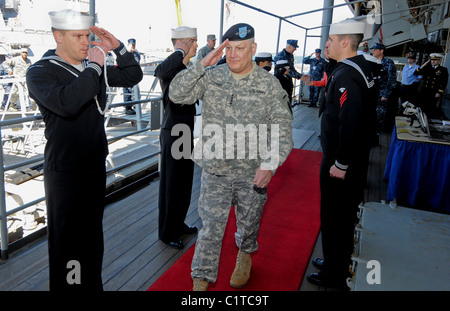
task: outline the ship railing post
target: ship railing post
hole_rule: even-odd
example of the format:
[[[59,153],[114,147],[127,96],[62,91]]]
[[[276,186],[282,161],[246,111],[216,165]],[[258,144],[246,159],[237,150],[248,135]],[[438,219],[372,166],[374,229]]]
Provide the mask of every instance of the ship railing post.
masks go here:
[[[1,249],[1,259],[8,259],[8,243],[9,243],[8,239],[7,216],[6,208],[5,191],[5,182],[4,165],[3,148],[3,144],[1,134],[1,126],[0,129],[0,180],[0,227]]]
[[[137,130],[141,130],[142,128],[141,120],[142,114],[141,107],[141,103],[139,103],[135,105],[136,116],[137,122]],[[138,83],[137,85],[133,86],[134,99],[135,101],[139,101],[141,99],[140,96],[140,91]]]

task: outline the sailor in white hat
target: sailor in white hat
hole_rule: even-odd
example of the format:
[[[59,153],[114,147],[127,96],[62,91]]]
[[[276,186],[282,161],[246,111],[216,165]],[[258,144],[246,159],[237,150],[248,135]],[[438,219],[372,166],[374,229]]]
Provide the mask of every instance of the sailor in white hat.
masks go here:
[[[81,13],[70,9],[48,12],[51,20],[52,31],[57,45],[56,54],[63,58],[72,65],[79,65],[87,57],[91,63],[94,62],[103,67],[104,61],[104,54],[119,47],[120,43],[113,35],[104,29],[93,25],[93,17]],[[101,40],[99,42],[93,40],[92,45],[100,47],[104,52],[103,54],[99,49],[89,49],[89,38],[90,34],[89,29]],[[69,35],[65,34],[69,31]]]
[[[353,19],[349,19],[336,23],[330,25],[329,34],[329,38],[327,42],[327,46],[329,57],[338,61],[352,56],[356,56],[356,50],[360,42],[365,31],[366,24],[362,21],[357,21]]]
[[[46,126],[45,133],[47,141],[44,156],[44,183],[47,207],[50,290],[68,291],[77,290],[102,291],[103,230],[102,223],[105,193],[105,164],[108,148],[104,127],[104,113],[106,109],[106,86],[116,87],[132,86],[138,83],[143,77],[142,71],[132,53],[127,52],[125,46],[106,30],[91,25],[93,18],[72,10],[65,10],[49,13],[57,49],[47,51],[42,58],[28,69],[26,76],[30,97],[35,100],[41,112]],[[104,64],[105,56],[111,49],[117,56],[117,66],[108,66]],[[94,48],[89,48],[90,30],[99,37],[100,42],[92,42]]]
[[[371,145],[375,136],[376,108],[377,93],[375,89],[370,65],[362,55],[357,55],[357,48],[363,38],[365,30],[364,24],[353,20],[346,21],[330,25],[330,34],[326,46],[330,58],[338,61],[331,76],[328,78],[325,103],[320,108],[322,113],[321,128],[321,143],[323,151],[323,157],[320,172],[322,243],[324,258],[315,258],[312,263],[320,268],[320,272],[311,274],[306,278],[309,282],[320,286],[347,289],[346,280],[349,275],[349,266],[353,249],[354,216],[364,195],[364,186],[366,182],[368,161]]]
[[[261,67],[267,71],[271,71],[272,67],[272,62],[274,61],[272,57],[272,54],[267,52],[260,52],[255,55],[255,61],[257,65]]]
[[[174,77],[181,71],[186,69],[190,63],[190,59],[196,55],[197,47],[197,28],[182,26],[172,30],[172,40],[175,51],[164,60],[155,70],[155,75],[159,80],[163,94],[164,116],[161,124],[160,137],[161,150],[160,165],[160,184],[158,209],[159,207],[159,225],[158,236],[160,240],[176,250],[185,247],[180,236],[197,232],[197,228],[184,223],[190,204],[194,165],[190,157],[190,149],[186,147],[187,157],[175,157],[171,147],[179,143],[180,136],[172,134],[172,128],[182,126],[190,133],[182,138],[187,139],[193,147],[193,139],[194,119],[196,112],[195,105],[177,105],[169,99],[169,87]]]

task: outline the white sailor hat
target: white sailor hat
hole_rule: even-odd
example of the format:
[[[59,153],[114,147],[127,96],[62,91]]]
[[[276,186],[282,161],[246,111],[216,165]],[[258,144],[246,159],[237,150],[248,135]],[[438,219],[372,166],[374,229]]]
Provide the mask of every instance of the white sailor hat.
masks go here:
[[[189,38],[197,37],[197,28],[193,28],[186,26],[181,26],[174,29],[172,29],[171,34],[172,39],[176,39]]]
[[[276,68],[285,67],[285,66],[289,66],[289,64],[287,60],[281,59],[283,60],[280,60],[276,61]]]
[[[48,13],[51,19],[51,24],[53,28],[63,30],[83,30],[88,29],[92,24],[94,17],[85,15],[80,12],[69,9],[58,11],[52,11]]]
[[[260,52],[255,55],[255,61],[273,61],[272,56],[273,55],[267,52]]]
[[[355,34],[363,34],[365,33],[366,23],[363,21],[357,21],[353,19],[347,19],[340,22],[336,23],[330,25],[329,34],[330,35],[334,35]]]

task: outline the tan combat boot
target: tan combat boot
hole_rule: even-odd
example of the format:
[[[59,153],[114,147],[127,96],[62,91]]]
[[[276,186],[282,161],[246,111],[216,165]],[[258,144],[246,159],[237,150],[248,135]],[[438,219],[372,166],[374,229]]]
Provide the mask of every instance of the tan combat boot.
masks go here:
[[[198,278],[194,278],[193,281],[193,291],[207,291],[208,287],[208,282],[205,280]]]
[[[237,257],[235,269],[231,277],[230,282],[230,286],[234,288],[240,288],[244,287],[247,283],[250,277],[250,272],[252,264],[251,257],[251,255],[239,250]]]

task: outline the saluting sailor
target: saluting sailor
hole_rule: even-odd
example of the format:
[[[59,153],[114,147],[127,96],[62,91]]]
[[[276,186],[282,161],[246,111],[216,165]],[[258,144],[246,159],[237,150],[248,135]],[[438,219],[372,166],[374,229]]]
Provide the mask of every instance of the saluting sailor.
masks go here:
[[[91,26],[93,18],[72,10],[50,11],[53,36],[56,42],[56,49],[47,51],[41,59],[29,68],[26,76],[30,95],[38,105],[46,125],[45,132],[47,143],[45,148],[44,179],[48,221],[48,240],[50,283],[50,290],[90,290],[99,291],[103,289],[101,276],[103,252],[103,234],[102,223],[106,180],[105,161],[108,151],[107,143],[104,127],[104,112],[106,104],[106,78],[110,86],[124,87],[136,85],[143,77],[142,70],[132,54],[126,50],[125,46],[110,33],[102,28]],[[117,56],[117,66],[105,66],[104,62],[107,53],[112,50]],[[89,48],[90,29],[101,41],[92,43],[95,47]]]
[[[310,75],[311,81],[320,81],[323,77],[325,69],[326,61],[321,56],[321,49],[317,48],[314,53],[304,58],[303,61],[304,64],[310,64]],[[309,87],[309,95],[310,107],[317,107],[321,88],[322,87],[311,85]],[[311,56],[314,54],[314,57]]]
[[[448,71],[446,67],[440,65],[442,55],[437,53],[432,53],[429,60],[416,70],[414,74],[423,76],[423,85],[419,94],[420,100],[416,102],[417,106],[421,107],[428,117],[437,118],[443,117],[443,113],[441,109],[441,103],[448,81]]]
[[[207,290],[209,282],[216,282],[222,244],[222,240],[231,205],[235,206],[237,222],[236,243],[239,249],[235,269],[230,281],[231,286],[237,288],[245,286],[249,280],[251,267],[251,254],[258,249],[257,239],[263,207],[267,197],[265,189],[278,166],[284,162],[292,148],[292,116],[287,95],[276,78],[252,61],[257,46],[254,40],[254,30],[252,26],[242,23],[233,26],[225,33],[220,46],[191,67],[177,74],[170,85],[169,96],[174,103],[191,105],[198,99],[203,100],[201,139],[194,149],[194,160],[202,167],[201,190],[198,207],[203,226],[199,233],[191,268],[194,286],[194,290]],[[254,138],[250,132],[235,136],[236,133],[228,133],[230,127],[254,128],[258,131],[255,136],[261,135],[261,124],[268,130],[263,139],[269,138],[267,144],[271,146],[278,144],[278,150],[270,149],[277,153],[268,158],[258,153],[253,157],[250,153],[249,139]],[[228,137],[225,144],[218,141],[211,147],[211,127],[221,133],[216,136]],[[195,150],[199,144],[210,145],[213,157],[203,147],[203,156],[196,155]],[[206,69],[209,66],[215,65],[222,55],[223,48],[226,52],[226,63]],[[239,148],[238,141],[245,137],[245,149]],[[280,135],[275,138],[277,130]],[[234,151],[231,155],[228,148]]]
[[[178,105],[169,100],[169,86],[176,74],[185,69],[190,63],[190,59],[195,56],[197,48],[197,28],[182,26],[172,30],[172,40],[175,52],[165,59],[155,70],[155,76],[159,79],[163,95],[164,115],[161,126],[160,138],[161,150],[160,169],[159,206],[159,239],[175,249],[182,249],[184,245],[181,239],[181,235],[197,233],[197,227],[191,227],[184,223],[190,205],[194,168],[194,162],[189,158],[177,157],[172,151],[175,142],[184,135],[188,136],[190,147],[186,145],[188,155],[192,153],[193,140],[194,118],[196,112],[195,105]],[[184,129],[186,131],[178,131],[177,129]],[[177,150],[181,152],[186,150]]]

